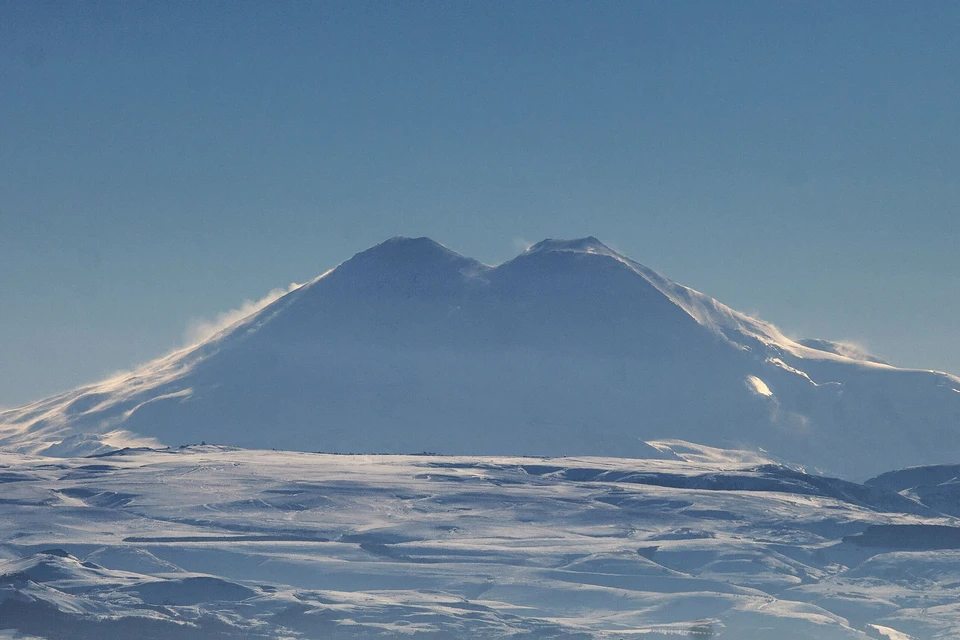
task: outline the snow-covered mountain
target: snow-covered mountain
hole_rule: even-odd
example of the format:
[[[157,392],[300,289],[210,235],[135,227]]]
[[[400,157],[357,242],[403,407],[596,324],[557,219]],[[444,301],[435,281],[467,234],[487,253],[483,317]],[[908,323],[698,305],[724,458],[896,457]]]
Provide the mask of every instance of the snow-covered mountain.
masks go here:
[[[572,241],[544,240],[501,266],[488,266],[456,253],[427,238],[395,238],[363,252],[198,345],[162,358],[130,373],[0,414],[0,447],[27,453],[74,454],[139,443],[177,444],[204,441],[251,447],[337,452],[657,456],[646,440],[680,439],[728,448],[763,450],[814,469],[861,479],[895,467],[960,461],[960,378],[940,372],[899,369],[853,349],[823,340],[793,341],[772,325],[733,310],[710,297],[676,283],[615,252],[592,237]]]

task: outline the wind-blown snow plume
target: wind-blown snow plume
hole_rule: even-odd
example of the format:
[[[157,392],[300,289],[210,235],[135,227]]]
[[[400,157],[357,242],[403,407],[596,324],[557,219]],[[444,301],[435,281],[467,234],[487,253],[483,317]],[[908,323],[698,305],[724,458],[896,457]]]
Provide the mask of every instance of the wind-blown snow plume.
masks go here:
[[[237,308],[219,313],[215,318],[211,320],[198,318],[190,320],[184,332],[184,347],[197,345],[237,322],[253,314],[287,294],[300,287],[301,283],[290,283],[286,288],[279,287],[272,290],[265,296],[257,300],[247,299]]]

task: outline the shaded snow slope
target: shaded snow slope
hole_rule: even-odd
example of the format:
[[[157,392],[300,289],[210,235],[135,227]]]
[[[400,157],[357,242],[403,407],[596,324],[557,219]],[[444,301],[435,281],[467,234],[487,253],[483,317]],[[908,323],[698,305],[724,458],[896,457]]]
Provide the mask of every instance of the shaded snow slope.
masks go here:
[[[564,458],[333,455],[243,450],[209,446],[164,450],[130,450],[89,458],[59,459],[0,453],[3,495],[0,523],[0,639],[18,632],[46,639],[348,638],[586,640],[693,638],[853,640],[879,636],[943,640],[960,636],[960,551],[948,548],[919,549],[907,539],[883,532],[911,529],[956,533],[958,521],[893,491],[802,472],[689,444],[659,443],[698,458],[692,461],[582,457]]]
[[[937,372],[897,369],[849,347],[824,341],[794,342],[772,325],[733,310],[703,294],[673,282],[606,247],[596,239],[546,240],[496,268],[460,255],[428,239],[395,238],[359,254],[197,346],[158,360],[130,373],[0,414],[0,448],[65,456],[128,446],[213,442],[252,447],[351,452],[573,455],[658,455],[644,441],[681,439],[724,448],[765,451],[813,468],[864,479],[888,468],[960,460],[960,378]]]

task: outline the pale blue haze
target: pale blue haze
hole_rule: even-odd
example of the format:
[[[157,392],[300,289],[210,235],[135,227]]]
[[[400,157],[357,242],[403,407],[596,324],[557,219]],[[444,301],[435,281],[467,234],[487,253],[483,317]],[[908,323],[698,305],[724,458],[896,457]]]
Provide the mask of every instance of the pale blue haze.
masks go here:
[[[190,319],[208,318],[290,282],[309,279],[363,249],[394,235],[429,236],[466,255],[496,264],[543,237],[593,236],[671,278],[778,324],[795,335],[858,340],[894,364],[960,372],[958,159],[960,146],[960,6],[949,2],[711,3],[241,3],[40,3],[2,0],[0,15],[0,405],[11,406],[135,365],[180,345]]]

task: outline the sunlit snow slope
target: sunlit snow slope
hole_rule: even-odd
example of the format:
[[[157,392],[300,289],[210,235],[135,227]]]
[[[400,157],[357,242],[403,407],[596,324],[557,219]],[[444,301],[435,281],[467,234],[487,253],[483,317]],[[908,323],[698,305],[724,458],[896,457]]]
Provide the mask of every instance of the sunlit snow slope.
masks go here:
[[[253,447],[339,452],[649,456],[653,452],[644,440],[677,438],[730,448],[761,449],[812,468],[861,479],[895,467],[960,461],[960,379],[940,372],[897,369],[847,347],[821,340],[792,341],[771,325],[735,311],[709,297],[671,281],[592,239],[541,241],[513,260],[491,268],[426,239],[395,238],[361,253],[203,343],[147,365],[137,371],[0,414],[0,447],[23,452],[71,455],[138,443],[175,445],[203,441]]]
[[[863,640],[870,638],[945,640],[960,637],[960,530],[955,519],[889,489],[805,474],[752,457],[674,442],[656,442],[657,448],[689,460],[336,455],[240,450],[219,447],[126,451],[95,458],[62,459],[0,454],[3,517],[0,521],[0,637],[119,640],[404,638],[408,640],[650,640],[676,638],[750,640]]]

